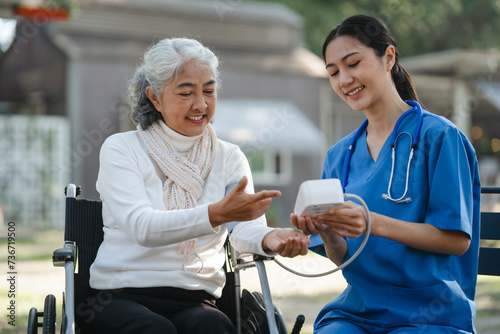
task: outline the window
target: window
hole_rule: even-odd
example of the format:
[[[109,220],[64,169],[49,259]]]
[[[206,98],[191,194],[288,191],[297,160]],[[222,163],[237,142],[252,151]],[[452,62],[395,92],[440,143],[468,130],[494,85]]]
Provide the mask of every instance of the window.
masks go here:
[[[290,153],[282,151],[281,152],[271,151],[248,151],[245,152],[251,168],[255,186],[256,185],[286,185],[291,181],[292,169],[292,158]]]

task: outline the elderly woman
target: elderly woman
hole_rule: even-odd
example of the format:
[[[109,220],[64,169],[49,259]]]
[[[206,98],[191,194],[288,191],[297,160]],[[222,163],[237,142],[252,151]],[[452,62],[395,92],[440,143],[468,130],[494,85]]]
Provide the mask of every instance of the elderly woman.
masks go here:
[[[290,229],[274,229],[267,227],[264,215],[271,203],[272,198],[280,195],[279,191],[264,191],[254,194],[249,165],[244,155],[238,147],[218,139],[210,123],[215,114],[218,83],[218,60],[212,52],[197,41],[191,39],[176,38],[161,40],[147,51],[130,84],[130,95],[134,121],[138,123],[137,130],[113,135],[106,140],[101,149],[97,188],[102,199],[105,237],[91,270],[90,284],[94,289],[110,291],[113,298],[102,305],[91,324],[93,332],[112,333],[232,333],[236,331],[231,321],[214,306],[214,300],[220,297],[225,281],[223,266],[225,260],[224,244],[228,234],[232,244],[237,250],[265,255],[274,254],[291,257],[306,253],[309,240],[303,233]],[[241,222],[234,226],[229,234],[228,222]]]

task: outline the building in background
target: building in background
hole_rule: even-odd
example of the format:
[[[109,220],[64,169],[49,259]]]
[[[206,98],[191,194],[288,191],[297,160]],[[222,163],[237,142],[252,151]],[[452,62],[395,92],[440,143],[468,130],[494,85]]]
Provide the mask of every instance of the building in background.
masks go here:
[[[83,185],[83,197],[98,198],[95,186],[98,168],[98,156],[101,144],[111,134],[132,129],[127,102],[127,85],[144,50],[154,42],[165,37],[194,37],[214,50],[222,62],[221,75],[222,83],[214,125],[220,138],[240,145],[251,163],[256,189],[279,189],[283,195],[275,199],[269,215],[276,225],[287,226],[289,214],[293,209],[298,188],[302,181],[320,177],[326,149],[358,127],[364,119],[364,113],[352,111],[331,89],[323,61],[302,46],[302,19],[298,14],[279,4],[221,0],[194,1],[136,0],[73,0],[75,6],[65,20],[65,11],[48,12],[45,8],[18,17],[16,37],[0,62],[0,207],[4,206],[5,218],[37,222],[44,216],[44,226],[62,226],[63,201],[60,189],[69,182]],[[432,112],[447,117],[457,124],[471,139],[478,153],[485,185],[499,184],[500,139],[500,52],[496,50],[481,51],[452,50],[402,59],[402,64],[412,74],[421,102]],[[26,0],[5,0],[0,5],[0,17],[13,18],[15,8]],[[43,0],[30,0],[36,4]]]
[[[52,119],[54,128],[46,131],[67,136],[58,138],[59,145],[47,147],[53,160],[35,173],[32,167],[48,159],[47,152],[39,148],[32,152],[21,144],[33,138],[32,134],[20,140],[2,139],[9,162],[3,169],[0,186],[11,200],[5,200],[7,218],[14,208],[25,213],[23,219],[39,217],[39,207],[33,208],[37,198],[47,197],[47,211],[57,201],[62,202],[62,192],[53,194],[52,190],[71,182],[82,185],[84,198],[99,198],[95,186],[98,169],[98,156],[102,142],[111,134],[132,129],[127,102],[127,85],[143,52],[155,41],[167,37],[189,37],[197,39],[214,50],[222,62],[221,75],[222,83],[214,125],[220,138],[240,145],[249,158],[253,171],[257,191],[263,189],[279,189],[284,195],[274,201],[270,215],[275,224],[288,225],[288,217],[293,207],[300,182],[321,176],[322,159],[327,145],[319,128],[321,109],[326,106],[328,81],[322,60],[302,47],[302,19],[283,5],[242,1],[141,1],[81,0],[66,21],[49,19],[49,14],[41,10],[30,18],[19,18],[14,41],[0,61],[0,114],[8,124],[16,114],[22,119],[41,117]],[[2,7],[0,15],[7,16],[11,8]],[[24,188],[31,188],[29,196]]]
[[[418,94],[425,106],[431,111],[443,115],[455,123],[468,137],[475,147],[479,162],[481,181],[483,186],[500,186],[500,51],[495,49],[478,51],[479,50],[451,50],[406,58],[402,62],[404,67],[412,74]],[[484,202],[489,201],[500,202],[500,196],[496,195],[484,196]]]

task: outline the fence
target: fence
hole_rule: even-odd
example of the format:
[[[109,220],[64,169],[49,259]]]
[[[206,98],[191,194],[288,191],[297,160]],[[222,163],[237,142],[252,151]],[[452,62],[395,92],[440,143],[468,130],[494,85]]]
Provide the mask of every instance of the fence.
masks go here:
[[[0,115],[0,222],[4,219],[4,225],[10,221],[15,221],[18,225],[27,227],[27,229],[63,228],[64,222],[64,204],[62,191],[66,182],[67,172],[65,152],[69,146],[68,123],[64,117],[50,116]]]

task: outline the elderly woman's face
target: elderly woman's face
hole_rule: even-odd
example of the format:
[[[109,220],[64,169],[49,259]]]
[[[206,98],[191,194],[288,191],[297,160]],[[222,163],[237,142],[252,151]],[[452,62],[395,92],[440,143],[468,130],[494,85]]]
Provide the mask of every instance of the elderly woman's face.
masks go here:
[[[208,124],[213,117],[215,112],[217,97],[215,78],[211,70],[207,67],[195,62],[189,62],[184,67],[172,81],[164,86],[161,96],[156,96],[149,90],[148,96],[155,106],[157,110],[161,113],[165,122],[170,128],[179,133],[188,136],[196,136],[202,134]]]

